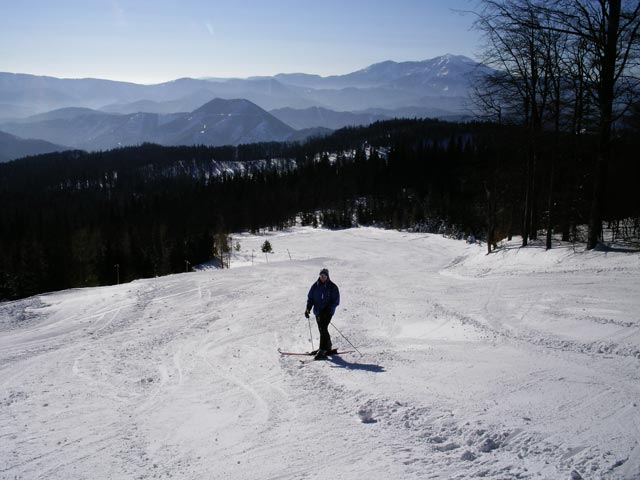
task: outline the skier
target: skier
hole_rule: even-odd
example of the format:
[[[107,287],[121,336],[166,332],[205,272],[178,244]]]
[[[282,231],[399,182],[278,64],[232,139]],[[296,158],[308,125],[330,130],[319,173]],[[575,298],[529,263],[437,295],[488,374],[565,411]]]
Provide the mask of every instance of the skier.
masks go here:
[[[332,352],[332,343],[328,328],[336,309],[340,302],[340,295],[338,286],[330,280],[328,269],[324,268],[320,271],[318,280],[314,282],[309,291],[305,313],[305,317],[309,319],[312,306],[317,323],[320,335],[320,342],[319,349],[315,352],[315,359],[323,358]]]

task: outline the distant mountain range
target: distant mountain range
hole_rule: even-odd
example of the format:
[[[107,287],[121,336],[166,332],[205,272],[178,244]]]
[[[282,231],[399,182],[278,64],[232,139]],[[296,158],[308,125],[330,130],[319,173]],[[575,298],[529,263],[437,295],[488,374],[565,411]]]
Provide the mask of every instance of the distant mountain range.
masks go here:
[[[463,113],[466,99],[474,74],[486,70],[482,65],[464,56],[446,55],[432,59],[416,62],[382,62],[348,74],[324,77],[300,73],[241,79],[200,79],[184,78],[153,85],[146,85],[98,79],[67,79],[11,73],[0,73],[0,121],[11,120],[66,107],[84,107],[112,113],[167,113],[192,111],[214,98],[230,99],[246,98],[266,110],[284,108],[303,109],[316,106],[338,111],[364,110],[372,108],[396,109],[406,107],[440,108],[456,114]]]
[[[25,139],[0,131],[0,163],[27,156],[48,153],[58,151],[67,150],[68,148],[41,140]]]
[[[395,118],[439,118],[453,121],[466,119],[469,115],[455,114],[444,109],[420,107],[406,107],[393,110],[387,109],[377,109],[373,108],[362,111],[342,112],[319,107],[310,107],[306,109],[283,108],[271,110],[270,113],[285,123],[296,129],[322,127],[334,130],[348,126],[363,125]]]
[[[193,111],[186,113],[159,114],[155,113],[112,114],[85,108],[66,108],[36,115],[20,121],[3,124],[0,128],[6,132],[23,137],[33,137],[74,148],[89,150],[104,150],[126,145],[134,145],[146,142],[151,142],[163,145],[216,145],[251,143],[267,141],[285,141],[297,136],[297,131],[248,100],[242,99],[227,100],[215,99]]]
[[[382,62],[348,74],[324,77],[301,73],[279,74],[272,77],[181,79],[154,85],[146,85],[97,79],[68,79],[0,72],[0,130],[19,137],[44,140],[59,145],[90,150],[105,149],[148,141],[169,145],[201,143],[211,145],[302,139],[309,135],[349,125],[360,125],[396,117],[430,117],[458,119],[468,114],[468,100],[474,76],[489,71],[486,67],[464,56],[446,55],[429,60],[412,62]],[[0,151],[0,157],[12,157]]]

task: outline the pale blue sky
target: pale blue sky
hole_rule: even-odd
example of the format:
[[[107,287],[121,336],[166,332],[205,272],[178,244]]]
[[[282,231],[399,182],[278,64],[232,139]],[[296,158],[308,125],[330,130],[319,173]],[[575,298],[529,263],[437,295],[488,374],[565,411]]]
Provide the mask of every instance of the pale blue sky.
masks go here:
[[[155,83],[182,77],[243,77],[281,73],[300,72],[328,75],[347,73],[384,60],[425,60],[445,53],[462,54],[473,58],[477,48],[477,33],[470,30],[473,19],[472,15],[461,15],[453,10],[468,10],[474,7],[474,0],[272,0],[175,0],[0,0],[0,71],[73,78],[92,77],[148,83]]]

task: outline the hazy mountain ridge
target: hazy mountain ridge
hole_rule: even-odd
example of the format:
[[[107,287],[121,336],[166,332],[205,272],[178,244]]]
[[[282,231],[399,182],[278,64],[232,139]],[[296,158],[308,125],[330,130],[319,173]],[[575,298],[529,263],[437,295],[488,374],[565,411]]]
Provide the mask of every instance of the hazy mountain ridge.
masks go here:
[[[484,69],[478,63],[466,57],[451,55],[418,62],[382,62],[348,74],[324,77],[302,73],[280,74],[270,77],[215,79],[182,78],[154,85],[148,85],[97,79],[67,79],[11,73],[0,73],[0,104],[7,106],[0,114],[0,121],[14,119],[17,115],[34,114],[67,107],[81,107],[104,110],[110,113],[136,113],[142,111],[153,113],[167,113],[179,111],[191,111],[213,98],[233,99],[245,98],[267,110],[285,108],[301,109],[316,106],[339,111],[385,108],[393,109],[411,106],[431,107],[429,97],[456,97],[467,95],[474,72]],[[452,113],[460,113],[462,104],[449,105]]]
[[[384,61],[344,75],[323,76],[301,73],[279,74],[271,77],[183,79],[152,85],[89,78],[69,79],[0,72],[0,129],[18,137],[36,139],[80,149],[99,150],[150,142],[166,145],[221,145],[268,141],[303,140],[310,135],[321,135],[344,126],[363,125],[393,118],[437,118],[459,120],[468,114],[468,97],[474,75],[487,70],[480,64],[464,56],[446,55],[428,60],[404,62]],[[17,158],[12,150],[0,154],[5,159]]]
[[[362,112],[340,112],[320,107],[312,107],[305,109],[293,109],[289,107],[270,111],[270,113],[292,127],[298,129],[320,126],[331,129],[338,129],[346,126],[355,125],[366,125],[374,122],[380,120],[388,119],[387,115]]]
[[[403,85],[407,86],[432,84],[436,88],[444,83],[436,80],[450,79],[457,83],[459,79],[453,77],[465,76],[471,74],[477,69],[483,69],[477,62],[463,56],[447,54],[442,56],[422,61],[408,61],[404,62],[386,61],[374,64],[360,70],[344,75],[337,75],[325,77],[300,73],[288,74],[279,74],[274,77],[285,84],[318,89],[371,88]]]
[[[453,114],[444,109],[438,108],[416,107],[408,107],[396,109],[371,108],[363,111],[341,112],[320,107],[312,107],[305,109],[298,109],[286,108],[271,110],[270,113],[292,127],[298,129],[321,127],[334,130],[349,126],[367,125],[379,121],[389,120],[395,118],[441,118],[454,121],[463,120],[466,116]]]
[[[201,144],[214,146],[218,145],[262,142],[263,141],[281,141],[286,140],[296,131],[253,103],[245,99],[225,100],[217,98],[211,101],[187,115],[180,116],[173,121],[161,126],[157,131],[155,140],[162,144],[179,145],[188,145]]]
[[[35,137],[76,148],[88,150],[103,150],[126,145],[133,145],[149,142],[157,143],[161,145],[194,145],[201,144],[211,146],[269,141],[284,141],[296,133],[296,131],[253,103],[243,99],[226,100],[222,99],[214,99],[192,112],[167,114],[139,113],[124,115],[103,112],[82,108],[67,108],[40,114],[18,122],[4,124],[3,128],[13,135]]]
[[[27,156],[65,150],[68,148],[61,145],[57,145],[46,141],[35,139],[25,139],[0,131],[0,163]]]

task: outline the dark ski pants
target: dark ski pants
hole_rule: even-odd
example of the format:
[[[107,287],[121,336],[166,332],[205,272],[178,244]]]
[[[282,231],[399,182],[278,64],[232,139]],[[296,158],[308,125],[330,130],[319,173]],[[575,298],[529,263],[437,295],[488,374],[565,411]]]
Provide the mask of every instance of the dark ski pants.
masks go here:
[[[320,335],[320,342],[319,349],[321,350],[330,351],[332,348],[332,344],[330,335],[328,329],[332,316],[328,311],[321,311],[316,318]]]

